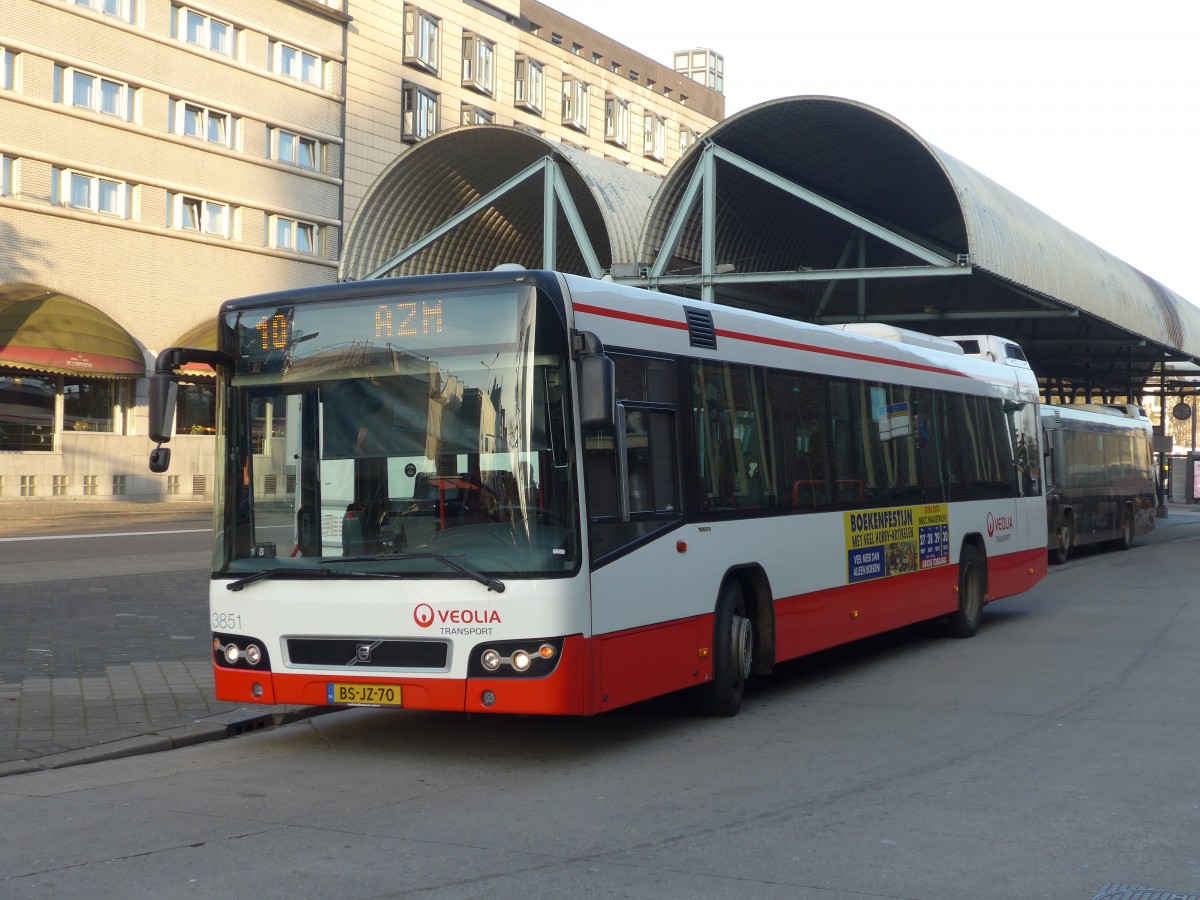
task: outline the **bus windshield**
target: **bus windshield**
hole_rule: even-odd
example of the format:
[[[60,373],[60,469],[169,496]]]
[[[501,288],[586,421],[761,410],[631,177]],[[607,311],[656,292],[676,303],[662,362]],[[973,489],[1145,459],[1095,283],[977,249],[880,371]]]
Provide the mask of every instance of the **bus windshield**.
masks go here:
[[[308,577],[314,572],[446,578],[545,577],[576,572],[580,561],[573,436],[567,386],[568,340],[561,310],[532,286],[511,284],[424,294],[409,292],[226,311],[221,339],[233,348],[238,367],[227,389],[221,433],[226,483],[219,493],[215,572]]]

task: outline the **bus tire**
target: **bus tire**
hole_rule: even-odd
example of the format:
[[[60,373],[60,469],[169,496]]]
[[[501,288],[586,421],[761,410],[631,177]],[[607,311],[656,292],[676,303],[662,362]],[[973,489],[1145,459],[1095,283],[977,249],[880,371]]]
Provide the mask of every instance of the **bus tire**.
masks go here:
[[[1050,552],[1050,559],[1054,564],[1061,565],[1067,561],[1073,548],[1074,542],[1074,533],[1073,522],[1069,514],[1064,514],[1058,524],[1056,531],[1056,545]]]
[[[1132,547],[1134,540],[1134,517],[1132,511],[1127,510],[1123,515],[1121,535],[1111,543],[1112,548],[1119,550],[1128,550]]]
[[[754,633],[752,620],[748,616],[742,585],[733,577],[724,584],[717,606],[714,620],[713,679],[707,687],[705,708],[711,715],[734,716],[740,710],[745,688],[753,662]]]
[[[948,619],[946,629],[948,634],[957,638],[971,638],[978,632],[981,622],[985,600],[985,564],[978,549],[972,544],[965,544],[960,555],[959,570],[958,608]]]

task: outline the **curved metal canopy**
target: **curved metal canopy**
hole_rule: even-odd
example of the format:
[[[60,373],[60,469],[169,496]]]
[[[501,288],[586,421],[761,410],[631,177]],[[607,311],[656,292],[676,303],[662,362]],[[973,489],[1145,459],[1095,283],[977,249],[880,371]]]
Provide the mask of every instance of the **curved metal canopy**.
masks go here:
[[[928,143],[897,119],[863,104],[834,97],[794,97],[763,103],[719,123],[672,169],[656,196],[643,236],[641,256],[653,262],[649,284],[816,322],[883,321],[937,334],[991,331],[1020,341],[1045,383],[1063,393],[1094,390],[1107,394],[1139,394],[1157,365],[1165,360],[1200,358],[1200,311],[1162,285],[1068,229],[996,183]]]
[[[715,126],[661,179],[509,126],[466,126],[435,135],[405,151],[387,167],[364,196],[348,233],[340,271],[342,279],[484,269],[503,263],[600,276],[819,323],[883,322],[940,335],[991,332],[1020,342],[1049,394],[1097,399],[1138,398],[1168,361],[1200,363],[1200,311],[1167,288],[1062,225],[983,175],[926,142],[902,122],[870,106],[841,98],[812,96],[777,99],[744,111]]]
[[[410,274],[487,269],[501,263],[517,263],[530,268],[552,268],[598,276],[615,266],[633,262],[649,203],[662,179],[507,126],[465,126],[438,134],[407,149],[383,171],[364,196],[347,235],[340,275],[347,281],[385,273]]]
[[[145,373],[145,355],[133,337],[107,315],[78,299],[32,284],[0,286],[0,365],[25,370],[95,377],[142,377]]]

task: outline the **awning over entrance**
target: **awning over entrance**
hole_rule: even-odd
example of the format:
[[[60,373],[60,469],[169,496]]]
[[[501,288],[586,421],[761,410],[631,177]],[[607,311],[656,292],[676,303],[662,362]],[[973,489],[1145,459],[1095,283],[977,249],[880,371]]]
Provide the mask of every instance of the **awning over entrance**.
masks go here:
[[[215,317],[206,320],[190,329],[168,346],[195,348],[214,352],[217,348],[217,320]],[[215,372],[212,367],[204,363],[190,362],[179,368],[179,372],[194,376],[209,377],[215,377]]]
[[[0,285],[0,366],[36,371],[107,378],[142,377],[145,373],[145,355],[130,334],[105,314],[81,301],[36,285]]]

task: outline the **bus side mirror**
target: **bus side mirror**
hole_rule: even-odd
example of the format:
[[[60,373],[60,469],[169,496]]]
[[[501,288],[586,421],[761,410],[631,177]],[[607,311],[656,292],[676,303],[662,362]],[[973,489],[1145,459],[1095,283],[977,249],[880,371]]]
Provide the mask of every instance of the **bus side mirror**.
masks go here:
[[[156,474],[161,474],[166,472],[169,467],[171,452],[169,448],[159,446],[150,452],[149,467],[151,471]]]
[[[606,428],[613,429],[617,426],[617,408],[615,398],[615,363],[604,354],[604,348],[598,337],[588,332],[577,332],[575,336],[578,355],[580,423],[584,429]]]
[[[167,372],[154,372],[149,378],[149,435],[151,440],[159,444],[169,442],[172,436],[177,401],[178,383],[174,375]]]

